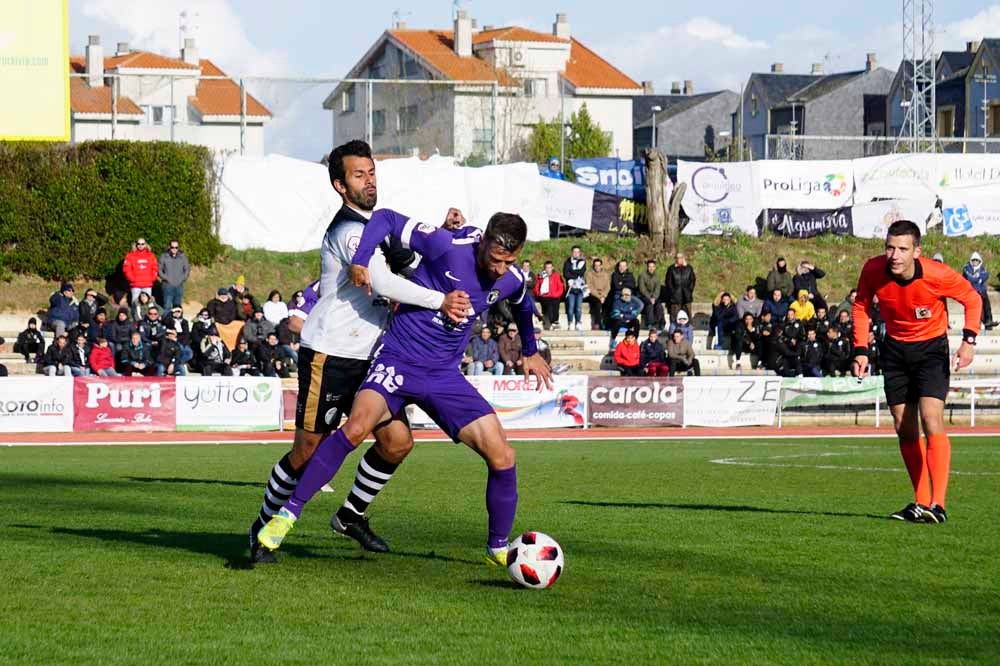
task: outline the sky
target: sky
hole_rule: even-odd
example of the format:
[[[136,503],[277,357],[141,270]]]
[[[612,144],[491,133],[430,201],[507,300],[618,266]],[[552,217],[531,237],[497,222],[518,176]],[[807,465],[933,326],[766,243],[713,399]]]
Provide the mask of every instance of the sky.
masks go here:
[[[652,80],[658,93],[668,93],[672,81],[693,80],[696,93],[724,88],[737,90],[753,71],[767,71],[773,62],[782,62],[787,73],[808,73],[813,63],[822,63],[827,72],[862,69],[868,52],[875,52],[880,64],[895,70],[902,54],[901,2],[897,0],[844,0],[822,3],[793,0],[769,0],[752,5],[744,0],[634,0],[624,5],[604,0],[508,0],[504,1],[466,0],[460,3],[480,25],[517,25],[549,33],[557,11],[567,13],[573,36],[637,81]],[[250,77],[342,77],[392,23],[396,10],[411,28],[450,29],[453,4],[450,0],[421,1],[407,8],[398,0],[368,0],[360,4],[337,0],[293,0],[285,4],[252,0],[70,0],[70,51],[82,55],[89,34],[99,34],[107,52],[119,41],[128,41],[132,47],[173,55],[178,54],[180,14],[186,12],[187,34],[196,38],[201,56],[212,59],[230,75]],[[332,86],[256,80],[249,87],[277,115],[266,131],[267,150],[313,160],[329,150],[332,134],[330,114],[320,104]],[[937,0],[934,10],[936,50],[963,50],[967,41],[1000,36],[1000,3],[986,0]]]

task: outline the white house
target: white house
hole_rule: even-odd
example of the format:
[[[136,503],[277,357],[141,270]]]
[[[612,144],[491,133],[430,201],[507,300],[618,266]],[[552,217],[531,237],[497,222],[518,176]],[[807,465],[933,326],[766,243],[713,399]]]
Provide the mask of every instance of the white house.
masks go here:
[[[71,76],[71,142],[99,139],[157,140],[185,142],[205,146],[217,152],[239,152],[241,145],[241,94],[239,84],[228,78],[206,78],[227,76],[212,61],[199,58],[194,39],[186,39],[179,58],[130,49],[127,43],[119,43],[113,56],[104,56],[99,36],[90,35],[85,56],[71,56],[70,61],[71,71],[78,76]],[[262,155],[264,151],[263,127],[271,118],[271,113],[258,100],[246,94],[245,155]],[[112,104],[114,76],[118,74],[117,113],[113,119]]]
[[[551,35],[517,27],[479,29],[464,10],[460,10],[452,31],[407,29],[403,23],[383,33],[344,78],[387,80],[372,84],[370,101],[368,83],[341,83],[325,100],[322,106],[332,112],[334,145],[355,138],[370,139],[377,154],[435,153],[488,160],[492,155],[495,128],[497,154],[501,162],[514,157],[538,119],[555,120],[564,112],[567,119],[585,103],[592,117],[613,140],[610,156],[632,157],[632,96],[643,95],[643,87],[571,36],[566,14],[557,14]],[[430,80],[449,84],[406,83],[402,80]]]

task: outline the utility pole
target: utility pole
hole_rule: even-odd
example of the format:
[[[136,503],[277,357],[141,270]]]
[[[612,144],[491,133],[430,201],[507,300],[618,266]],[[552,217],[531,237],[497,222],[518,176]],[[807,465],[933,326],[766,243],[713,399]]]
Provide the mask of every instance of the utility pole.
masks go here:
[[[982,152],[987,154],[988,122],[989,105],[990,101],[988,95],[988,85],[997,81],[996,75],[991,74],[985,57],[982,62],[981,72],[974,77],[974,82],[983,84],[983,97],[981,107],[983,115],[982,124]]]
[[[901,145],[908,145],[910,152],[916,152],[929,140],[931,146],[936,146],[936,105],[934,31],[933,13],[934,9],[934,0],[903,0],[903,68],[904,76],[903,95],[904,118],[896,143],[897,148]]]

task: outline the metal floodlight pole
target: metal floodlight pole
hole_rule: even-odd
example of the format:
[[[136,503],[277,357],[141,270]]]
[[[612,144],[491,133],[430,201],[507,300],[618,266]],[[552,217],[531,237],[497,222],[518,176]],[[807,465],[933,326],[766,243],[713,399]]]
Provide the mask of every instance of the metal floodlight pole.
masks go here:
[[[111,106],[111,138],[112,140],[116,139],[117,133],[118,112],[119,80],[120,79],[116,78],[112,80],[112,86],[111,91],[112,95]]]
[[[657,145],[657,133],[656,116],[657,112],[661,111],[662,107],[658,105],[654,105],[651,110],[652,112],[652,127],[651,148],[656,151]]]
[[[175,88],[174,84],[175,80],[175,76],[170,76],[170,103],[171,109],[170,132],[170,141],[175,142],[176,107],[175,102]]]
[[[369,80],[367,83],[367,139],[369,146],[373,146],[374,137],[373,124],[373,81]]]
[[[739,161],[744,161],[744,120],[743,122],[744,106],[745,83],[741,83],[740,96],[740,103],[738,119],[738,139],[739,143],[738,147],[739,155]]]
[[[560,77],[560,147],[560,168],[565,169],[565,91],[565,81]]]
[[[491,115],[492,137],[492,164],[495,165],[498,163],[498,150],[497,127],[498,82],[494,80],[492,87],[491,102]]]
[[[246,141],[246,119],[247,112],[246,89],[244,80],[241,77],[240,82],[240,154],[241,156],[245,155]]]

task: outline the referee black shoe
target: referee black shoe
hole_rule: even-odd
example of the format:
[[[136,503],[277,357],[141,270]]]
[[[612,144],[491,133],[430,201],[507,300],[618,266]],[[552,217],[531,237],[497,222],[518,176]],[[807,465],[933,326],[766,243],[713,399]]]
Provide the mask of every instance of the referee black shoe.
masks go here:
[[[945,510],[941,505],[933,504],[923,512],[922,517],[925,522],[935,524],[945,523],[947,520],[947,514]]]
[[[358,542],[365,551],[381,553],[389,552],[389,547],[386,542],[377,535],[370,529],[368,517],[361,517],[355,521],[345,522],[335,513],[332,517],[330,523],[334,532],[353,539]]]
[[[924,514],[930,509],[916,503],[910,503],[905,507],[891,514],[889,518],[909,522],[925,522]]]

